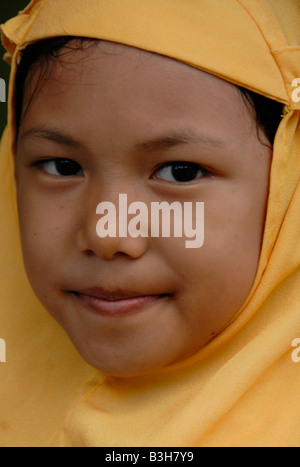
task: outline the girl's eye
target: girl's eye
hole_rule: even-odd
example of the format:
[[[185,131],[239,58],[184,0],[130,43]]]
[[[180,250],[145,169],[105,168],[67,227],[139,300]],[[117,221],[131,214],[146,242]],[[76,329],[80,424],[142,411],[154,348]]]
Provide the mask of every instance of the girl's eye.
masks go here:
[[[47,173],[55,176],[64,177],[79,176],[83,175],[83,171],[80,165],[74,161],[67,159],[56,159],[52,160],[44,161],[39,161],[36,165],[43,168]]]
[[[207,177],[209,175],[208,171],[199,165],[195,163],[185,162],[171,162],[163,166],[155,172],[155,178],[164,179],[162,180],[173,182],[178,182],[185,183],[193,181],[199,178]]]

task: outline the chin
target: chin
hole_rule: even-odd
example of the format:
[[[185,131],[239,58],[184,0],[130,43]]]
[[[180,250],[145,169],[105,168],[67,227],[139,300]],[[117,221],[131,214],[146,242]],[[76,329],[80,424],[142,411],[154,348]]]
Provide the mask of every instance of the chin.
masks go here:
[[[92,351],[89,349],[84,349],[76,347],[81,356],[88,364],[106,375],[123,378],[140,376],[145,375],[163,368],[169,365],[162,362],[157,362],[154,358],[153,360],[147,359],[142,360],[137,358],[137,356],[142,354],[136,350],[134,357],[124,355],[118,356],[115,352]]]

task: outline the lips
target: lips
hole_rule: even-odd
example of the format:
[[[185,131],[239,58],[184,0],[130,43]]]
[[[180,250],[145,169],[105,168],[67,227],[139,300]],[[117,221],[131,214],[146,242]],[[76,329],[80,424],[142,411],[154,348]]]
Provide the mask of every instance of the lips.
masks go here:
[[[78,292],[72,292],[72,295],[86,308],[95,313],[108,316],[115,316],[126,315],[142,311],[152,305],[156,304],[158,300],[168,297],[172,294],[164,294],[148,295],[136,292],[118,289],[119,290],[110,291],[100,288],[94,288]]]

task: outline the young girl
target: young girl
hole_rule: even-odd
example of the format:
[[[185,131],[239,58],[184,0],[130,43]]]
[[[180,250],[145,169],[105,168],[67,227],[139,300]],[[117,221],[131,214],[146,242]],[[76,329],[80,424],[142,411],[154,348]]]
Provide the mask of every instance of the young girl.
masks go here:
[[[251,0],[210,1],[152,0],[98,1],[38,0],[2,27],[3,41],[12,64],[8,128],[2,141],[1,168],[4,189],[1,201],[3,228],[1,232],[3,272],[1,330],[7,346],[7,362],[1,365],[1,444],[7,446],[299,446],[299,406],[296,393],[300,375],[292,345],[300,335],[299,246],[299,109],[296,86],[300,75],[299,0],[289,0],[284,7],[275,0],[256,3]],[[119,204],[119,194],[127,195],[128,204],[138,202],[149,209],[153,203],[204,203],[204,245],[200,248],[186,249],[186,235],[169,237],[150,235],[150,230],[139,235],[98,235],[99,202],[116,206],[117,225],[132,218]],[[17,230],[19,226],[24,264],[31,288],[22,270]]]

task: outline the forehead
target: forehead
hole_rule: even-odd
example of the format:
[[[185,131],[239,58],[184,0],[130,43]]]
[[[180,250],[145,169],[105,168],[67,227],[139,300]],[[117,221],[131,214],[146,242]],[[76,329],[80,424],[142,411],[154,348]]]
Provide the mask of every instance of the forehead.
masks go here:
[[[129,129],[125,126],[131,123],[140,129],[143,122],[149,130],[149,125],[161,126],[163,121],[166,125],[173,126],[183,122],[187,124],[195,120],[206,126],[207,131],[211,132],[218,128],[218,132],[239,131],[249,127],[249,112],[244,103],[236,86],[210,74],[173,59],[124,45],[103,41],[91,41],[88,46],[81,47],[78,41],[73,42],[59,51],[58,58],[35,66],[28,76],[25,89],[24,108],[26,108],[25,122],[42,118],[54,121],[64,120],[76,126],[80,119],[80,126],[91,122],[91,114],[94,121],[119,128],[120,133]],[[87,117],[83,121],[82,114]]]
[[[57,57],[39,61],[33,68],[27,77],[26,90],[37,82],[42,81],[49,89],[55,82],[55,86],[65,86],[69,88],[70,84],[77,85],[84,84],[89,85],[103,83],[110,84],[107,80],[108,76],[114,77],[112,84],[136,81],[143,82],[152,88],[151,84],[168,84],[173,83],[173,88],[182,86],[181,93],[186,93],[194,91],[199,92],[201,87],[206,87],[211,91],[222,92],[223,96],[229,95],[231,100],[237,97],[237,90],[235,86],[219,78],[171,58],[125,45],[106,41],[94,40],[87,40],[86,44],[76,40],[72,40],[58,52]],[[187,84],[182,87],[183,81]],[[45,88],[41,84],[40,89]]]

